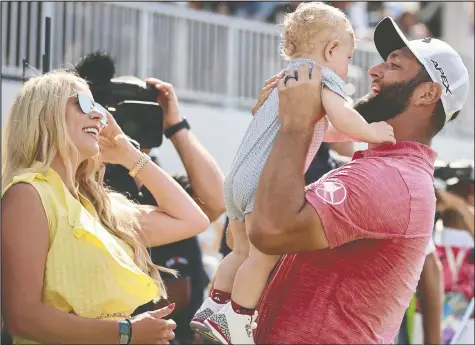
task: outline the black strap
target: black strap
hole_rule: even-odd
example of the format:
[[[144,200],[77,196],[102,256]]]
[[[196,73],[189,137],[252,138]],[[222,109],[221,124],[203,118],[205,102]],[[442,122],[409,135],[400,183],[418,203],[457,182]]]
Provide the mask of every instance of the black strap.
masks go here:
[[[164,130],[164,134],[166,138],[170,139],[175,133],[185,128],[190,130],[190,126],[186,118],[183,118],[182,121]]]
[[[130,320],[128,319],[124,320],[127,321],[129,325],[129,330],[130,330],[129,335],[128,342],[127,340],[127,345],[129,345],[131,341],[132,337],[132,324]]]

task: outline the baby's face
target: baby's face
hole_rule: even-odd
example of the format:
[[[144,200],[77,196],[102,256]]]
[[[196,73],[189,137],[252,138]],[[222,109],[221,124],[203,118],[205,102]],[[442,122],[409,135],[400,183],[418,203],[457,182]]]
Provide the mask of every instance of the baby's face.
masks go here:
[[[340,78],[344,79],[348,72],[348,67],[350,59],[353,57],[354,49],[354,39],[352,35],[348,32],[348,37],[344,37],[340,40],[340,44],[337,48],[330,62],[331,66],[329,66]]]

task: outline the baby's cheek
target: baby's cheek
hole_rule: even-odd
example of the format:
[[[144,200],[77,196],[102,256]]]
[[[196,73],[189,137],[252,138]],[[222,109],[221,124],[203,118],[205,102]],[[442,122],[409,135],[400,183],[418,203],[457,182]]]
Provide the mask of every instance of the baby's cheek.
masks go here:
[[[346,76],[348,71],[348,67],[347,65],[345,66],[340,67],[340,69],[336,71],[337,75],[342,79],[344,79]]]

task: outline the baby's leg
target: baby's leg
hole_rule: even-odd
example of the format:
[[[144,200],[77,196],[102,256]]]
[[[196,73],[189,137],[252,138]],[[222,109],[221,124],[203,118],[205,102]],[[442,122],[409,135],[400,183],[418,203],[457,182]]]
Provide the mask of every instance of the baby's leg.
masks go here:
[[[275,256],[263,254],[251,244],[249,244],[250,248],[249,256],[240,267],[238,271],[235,279],[231,298],[234,303],[233,308],[237,305],[242,308],[247,309],[255,309],[267,282],[270,273],[275,266],[280,257],[279,255],[275,255]],[[249,229],[251,212],[246,215],[246,228]]]
[[[226,256],[220,264],[216,273],[214,285],[210,297],[205,299],[201,307],[197,310],[190,323],[191,329],[215,341],[217,336],[209,333],[209,327],[205,324],[206,320],[210,319],[217,315],[221,310],[226,308],[231,298],[231,293],[237,270],[247,257],[249,253],[249,247],[244,223],[238,220],[230,220],[228,231],[232,231],[233,241],[233,251]]]
[[[231,231],[233,238],[233,250],[222,261],[219,266],[217,271],[213,288],[214,291],[218,291],[225,292],[230,294],[233,288],[233,285],[236,273],[241,265],[247,258],[249,254],[249,244],[246,232],[245,223],[235,219],[234,220],[230,219],[228,231]]]

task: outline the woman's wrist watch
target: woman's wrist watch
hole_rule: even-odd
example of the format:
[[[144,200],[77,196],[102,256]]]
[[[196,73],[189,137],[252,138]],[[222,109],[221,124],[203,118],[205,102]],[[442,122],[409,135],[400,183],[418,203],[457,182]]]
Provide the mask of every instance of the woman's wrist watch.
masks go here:
[[[122,345],[126,345],[130,344],[131,339],[132,335],[132,326],[131,321],[127,319],[123,321],[119,321],[119,344]]]
[[[164,134],[166,138],[170,139],[175,133],[185,128],[190,130],[190,126],[186,118],[184,116],[181,121],[178,123],[164,130]]]

